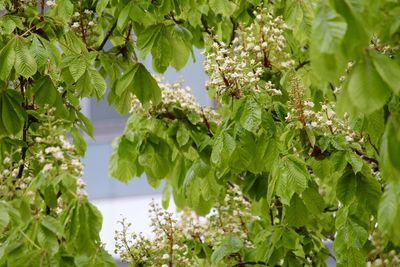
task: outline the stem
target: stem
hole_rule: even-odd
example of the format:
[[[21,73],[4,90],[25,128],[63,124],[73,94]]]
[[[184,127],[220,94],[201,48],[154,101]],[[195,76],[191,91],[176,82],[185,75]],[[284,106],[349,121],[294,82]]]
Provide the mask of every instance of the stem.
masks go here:
[[[41,20],[43,20],[44,11],[45,7],[45,1],[43,0],[41,0],[41,7],[40,12]]]
[[[240,262],[232,266],[233,267],[242,267],[248,265],[262,265],[267,266],[267,263],[266,263],[262,261],[248,261],[246,262]]]
[[[82,0],[80,2],[80,28],[83,41],[87,47],[86,32],[84,27],[83,16],[83,11]]]
[[[18,231],[24,236],[26,240],[30,243],[36,248],[40,250],[41,250],[41,247],[40,247],[28,236],[21,230]]]
[[[310,63],[310,61],[309,60],[305,60],[305,61],[299,63],[299,65],[295,67],[295,71],[299,70],[301,68]]]
[[[97,51],[103,50],[104,47],[108,40],[111,36],[117,25],[117,19],[113,24],[112,26],[104,38],[102,42],[98,48],[97,47]]]
[[[28,145],[26,144],[27,138],[27,133],[30,125],[29,121],[25,121],[24,124],[22,135],[22,140],[25,146],[21,148],[21,158],[22,162],[19,167],[18,173],[14,181],[21,178],[22,177],[25,165],[24,162],[25,162],[26,154],[26,153],[28,149]],[[19,78],[20,82],[20,88],[21,94],[24,100],[23,108],[26,109],[27,109],[28,104],[26,99],[25,96],[25,82],[23,78],[21,77]]]

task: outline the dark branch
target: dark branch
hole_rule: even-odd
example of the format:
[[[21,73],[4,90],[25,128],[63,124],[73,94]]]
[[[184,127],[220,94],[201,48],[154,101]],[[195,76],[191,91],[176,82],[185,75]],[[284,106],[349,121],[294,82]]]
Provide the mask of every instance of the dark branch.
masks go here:
[[[116,20],[104,38],[102,42],[98,48],[97,47],[97,51],[103,50],[104,47],[108,40],[112,34],[117,25],[117,20]]]
[[[296,71],[308,64],[311,62],[309,60],[305,60],[305,61],[299,63],[299,65],[295,67],[295,69]]]
[[[358,150],[354,149],[353,149],[355,153],[361,157],[363,159],[371,163],[375,163],[378,167],[379,169],[379,164],[378,160],[377,160],[374,158],[364,154],[364,153]]]
[[[233,267],[243,267],[247,265],[262,265],[267,266],[267,263],[266,263],[262,261],[248,261],[246,262],[240,262],[232,266]]]

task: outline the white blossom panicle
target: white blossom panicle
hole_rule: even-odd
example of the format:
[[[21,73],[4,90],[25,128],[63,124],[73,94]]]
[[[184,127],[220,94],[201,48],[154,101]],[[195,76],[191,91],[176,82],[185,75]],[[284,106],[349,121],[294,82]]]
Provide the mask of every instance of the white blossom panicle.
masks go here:
[[[257,19],[249,27],[241,27],[238,31],[236,36],[230,45],[215,41],[211,46],[211,50],[205,55],[205,70],[210,78],[207,83],[207,87],[216,89],[217,94],[229,93],[231,95],[237,97],[250,92],[262,92],[273,95],[282,95],[281,91],[277,89],[269,80],[264,87],[260,82],[265,70],[272,69],[285,70],[293,67],[294,62],[286,51],[286,41],[283,33],[286,27],[281,16],[275,18],[264,10],[255,14]]]
[[[203,107],[199,105],[199,104],[191,92],[191,88],[183,85],[183,81],[179,81],[172,84],[169,83],[160,78],[156,78],[158,82],[159,86],[161,90],[161,103],[157,105],[153,105],[147,113],[152,114],[158,115],[159,114],[168,113],[173,107],[178,106],[185,110],[191,111],[205,117],[209,120],[214,122],[218,122],[218,114],[212,109],[208,107]],[[145,110],[137,97],[133,95],[132,100],[132,104],[131,113],[136,112],[141,112],[145,113]]]

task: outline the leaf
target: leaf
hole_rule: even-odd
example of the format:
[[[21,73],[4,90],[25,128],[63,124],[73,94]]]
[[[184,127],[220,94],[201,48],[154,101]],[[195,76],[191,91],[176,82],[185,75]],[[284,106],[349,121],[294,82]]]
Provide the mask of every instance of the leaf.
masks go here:
[[[69,70],[75,82],[79,80],[79,79],[85,72],[87,68],[87,62],[83,56],[82,55],[78,55],[71,58],[68,63],[69,67]]]
[[[236,4],[228,0],[210,0],[209,3],[210,9],[217,14],[222,14],[223,16],[230,17],[234,13],[236,8]]]
[[[17,134],[22,130],[24,123],[26,115],[25,110],[22,108],[21,103],[20,95],[13,90],[9,89],[0,95],[1,109],[1,113],[2,123],[4,127],[9,134]]]
[[[99,100],[100,100],[105,93],[106,91],[106,84],[103,77],[100,74],[98,70],[97,70],[92,66],[91,65],[88,69],[91,79],[92,84],[94,88],[95,95],[98,101]]]
[[[312,29],[312,39],[322,53],[334,54],[341,44],[346,32],[347,28],[347,24],[343,17],[338,14],[324,2],[322,3],[317,11],[316,17],[315,17]]]
[[[122,77],[117,80],[115,88],[115,93],[117,96],[121,96],[126,90],[130,91],[129,88],[130,87],[133,80],[136,72],[137,70],[137,65],[133,65],[130,69],[123,74]]]
[[[373,65],[369,56],[364,54],[364,58],[360,62],[356,64],[347,84],[348,93],[355,106],[362,112],[366,114],[369,114],[383,107],[390,96],[390,90],[380,76]]]
[[[135,163],[138,157],[136,144],[131,142],[123,136],[120,141],[116,150],[114,150],[109,162],[109,175],[125,183],[129,182],[133,177],[133,176],[138,174],[137,168]]]
[[[164,24],[157,24],[144,28],[143,30],[136,32],[137,36],[137,48],[139,49],[140,53],[141,59],[144,59],[151,50],[153,46],[157,41],[159,37],[159,35],[164,26]]]
[[[92,138],[94,138],[93,132],[94,130],[93,126],[91,122],[84,114],[79,111],[76,112],[79,120],[79,124],[78,124],[81,129],[88,135]]]
[[[192,34],[187,29],[180,25],[176,25],[173,27],[168,28],[171,30],[169,36],[165,36],[170,42],[171,49],[172,55],[172,59],[170,64],[178,71],[182,69],[186,64],[192,51],[192,42],[191,44]]]
[[[16,40],[15,49],[15,62],[14,67],[17,74],[22,76],[26,78],[28,78],[32,76],[36,73],[37,69],[37,65],[35,59],[29,50],[28,44],[26,43],[25,39],[21,38],[17,38]]]
[[[389,182],[386,187],[385,191],[381,199],[379,204],[378,217],[378,225],[380,230],[391,240],[398,245],[400,244],[400,233],[398,230],[400,227],[400,200],[398,194],[400,191],[400,183],[396,182]]]
[[[73,141],[75,147],[78,154],[78,155],[83,156],[85,155],[87,145],[86,142],[77,128],[73,127],[72,129],[71,127],[71,134]]]
[[[371,51],[370,56],[371,54],[372,61],[375,68],[384,82],[388,85],[395,94],[399,94],[400,92],[400,66],[398,62],[396,60],[392,59],[385,55],[380,53]]]
[[[157,105],[161,100],[161,91],[156,80],[153,77],[147,70],[143,64],[137,63],[137,68],[132,84],[134,93],[143,104],[147,103],[151,101],[153,105]]]
[[[176,134],[176,138],[177,142],[181,147],[187,144],[190,138],[190,134],[188,130],[184,124],[180,124]]]
[[[248,97],[245,103],[244,104],[243,111],[240,118],[240,122],[243,127],[247,130],[256,134],[257,131],[261,123],[261,108],[257,103],[252,97]]]
[[[371,177],[367,177],[360,173],[356,174],[348,170],[343,176],[339,178],[336,188],[336,193],[339,200],[345,205],[350,205],[353,201],[357,201],[358,204],[365,209],[368,210],[374,214],[376,213],[378,203],[375,201],[381,197],[381,192],[380,185],[378,181]]]
[[[221,162],[229,160],[236,146],[235,141],[229,133],[225,132],[220,133],[214,142],[212,151],[211,156],[211,162],[216,165],[220,165],[222,163]]]
[[[290,205],[286,206],[285,209],[285,222],[287,222],[289,226],[292,226],[297,228],[303,226],[305,226],[308,222],[309,221],[308,212],[307,208],[300,197],[296,194],[294,194],[290,201]]]
[[[231,236],[233,235],[226,237],[221,243],[221,245],[217,247],[214,251],[211,256],[211,263],[214,265],[220,262],[224,257],[236,252],[238,252],[243,246],[243,242],[236,236]]]
[[[307,184],[309,179],[309,175],[305,167],[305,163],[300,160],[294,156],[289,155],[279,161],[275,161],[277,165],[273,167],[273,173],[272,171],[273,178],[277,180],[276,188],[276,192],[281,198],[282,204],[289,205],[292,197],[294,193],[300,194],[307,188]]]
[[[53,83],[48,77],[43,77],[43,78],[35,80],[32,90],[34,94],[35,98],[37,104],[43,106],[46,104],[53,106],[56,101],[58,93],[58,92]]]
[[[98,0],[96,6],[96,13],[101,14],[108,4],[109,2],[109,0]]]
[[[347,160],[351,165],[355,174],[356,174],[361,171],[362,167],[363,167],[363,163],[364,163],[360,156],[359,156],[354,152],[347,152],[346,157],[347,155]]]
[[[55,234],[60,237],[63,236],[64,236],[64,231],[63,226],[62,226],[60,221],[53,217],[47,215],[47,216],[42,217],[41,222],[42,226],[43,226]]]
[[[14,48],[15,44],[15,39],[13,38],[4,46],[0,52],[0,59],[1,57],[0,64],[0,79],[5,81],[7,80],[14,65],[15,59],[15,52]]]
[[[8,204],[2,201],[0,203],[0,233],[3,233],[3,231],[8,225],[10,221],[10,219],[6,205]]]

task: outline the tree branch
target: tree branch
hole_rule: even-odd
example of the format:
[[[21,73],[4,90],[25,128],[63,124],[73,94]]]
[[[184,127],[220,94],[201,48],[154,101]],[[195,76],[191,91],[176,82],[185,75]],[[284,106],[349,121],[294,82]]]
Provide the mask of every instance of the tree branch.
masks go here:
[[[243,267],[247,265],[262,265],[267,266],[267,263],[266,263],[262,261],[248,261],[246,262],[240,262],[232,266],[233,267]]]
[[[117,20],[116,20],[104,38],[102,42],[96,50],[98,51],[103,50],[104,47],[108,40],[111,36],[117,25]]]
[[[299,65],[295,67],[295,69],[296,71],[308,64],[311,62],[309,60],[305,60],[305,61],[299,63]]]

